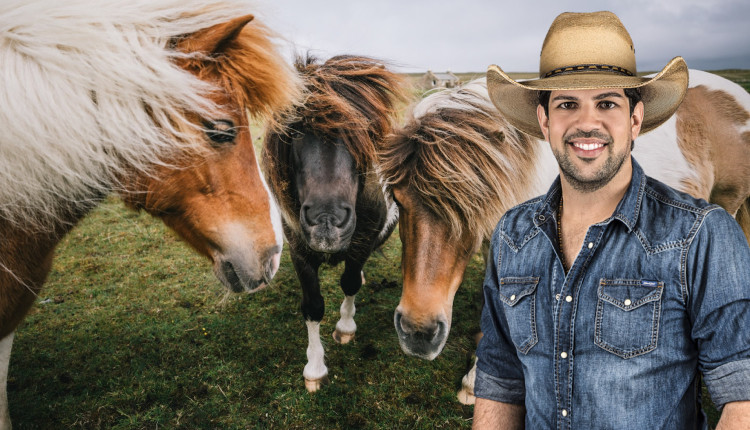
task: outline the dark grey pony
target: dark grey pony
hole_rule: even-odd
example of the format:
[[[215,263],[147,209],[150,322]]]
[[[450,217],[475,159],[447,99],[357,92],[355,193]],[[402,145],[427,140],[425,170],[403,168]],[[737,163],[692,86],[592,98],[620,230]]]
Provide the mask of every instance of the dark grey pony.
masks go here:
[[[398,215],[397,207],[385,194],[376,172],[377,150],[380,143],[393,129],[394,114],[405,99],[401,78],[375,59],[353,56],[336,56],[321,64],[312,58],[297,59],[295,66],[305,81],[307,94],[303,102],[292,115],[279,119],[278,124],[266,133],[262,155],[266,178],[281,207],[284,233],[289,244],[292,261],[303,290],[301,309],[308,328],[307,364],[303,372],[307,391],[316,392],[326,380],[328,372],[324,362],[324,351],[318,330],[324,314],[324,302],[320,292],[318,269],[324,263],[333,265],[346,262],[340,285],[345,295],[333,336],[336,341],[343,344],[352,340],[356,331],[354,297],[364,282],[363,265],[374,250],[385,242],[395,227]]]

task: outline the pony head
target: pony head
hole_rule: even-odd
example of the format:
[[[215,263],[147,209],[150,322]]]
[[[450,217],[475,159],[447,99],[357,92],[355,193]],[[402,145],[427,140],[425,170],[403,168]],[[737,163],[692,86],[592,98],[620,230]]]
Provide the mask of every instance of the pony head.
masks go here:
[[[478,250],[483,240],[489,238],[502,213],[517,201],[518,189],[524,187],[522,174],[510,168],[521,160],[532,160],[535,152],[529,138],[509,127],[487,99],[485,81],[475,81],[460,88],[440,92],[427,97],[414,107],[412,118],[385,143],[380,155],[380,173],[399,208],[399,232],[402,244],[403,292],[394,316],[394,323],[402,349],[405,353],[431,360],[440,353],[447,340],[451,325],[453,300],[469,261]]]
[[[278,269],[282,247],[281,220],[279,210],[260,173],[250,130],[251,117],[263,118],[289,105],[297,91],[297,81],[273,50],[268,31],[247,15],[173,40],[177,65],[212,87],[205,97],[210,101],[209,114],[192,112],[185,114],[188,124],[176,124],[177,136],[199,142],[192,150],[174,153],[147,173],[133,172],[122,180],[126,191],[122,193],[126,203],[160,218],[200,253],[211,259],[216,276],[231,292],[256,291],[267,284]]]

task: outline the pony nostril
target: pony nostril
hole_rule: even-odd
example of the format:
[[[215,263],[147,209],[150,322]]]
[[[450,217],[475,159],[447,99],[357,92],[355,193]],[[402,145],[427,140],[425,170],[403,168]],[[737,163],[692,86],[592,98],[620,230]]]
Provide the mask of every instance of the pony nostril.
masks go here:
[[[316,224],[311,211],[312,207],[312,205],[307,204],[303,204],[301,208],[301,221],[305,224],[310,225],[314,225]]]
[[[336,214],[335,226],[340,228],[346,226],[351,222],[353,211],[351,206],[347,205],[343,205],[335,214]]]
[[[269,283],[276,273],[280,265],[281,250],[281,246],[275,246],[270,249],[266,252],[266,256],[264,260],[263,269],[263,280],[265,283]]]

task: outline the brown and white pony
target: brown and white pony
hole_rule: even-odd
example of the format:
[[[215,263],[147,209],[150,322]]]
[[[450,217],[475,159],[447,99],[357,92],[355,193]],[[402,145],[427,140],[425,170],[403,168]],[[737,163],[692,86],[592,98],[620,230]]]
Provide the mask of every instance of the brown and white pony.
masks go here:
[[[353,339],[356,331],[354,297],[364,283],[363,266],[373,251],[387,240],[395,226],[398,214],[395,205],[385,194],[375,170],[377,149],[382,140],[393,130],[394,115],[403,99],[401,77],[385,68],[382,63],[366,57],[350,56],[336,56],[321,64],[313,59],[298,59],[295,65],[306,83],[305,101],[296,111],[280,120],[287,130],[267,132],[262,155],[267,179],[280,204],[285,236],[289,244],[291,258],[302,288],[301,310],[306,322],[308,334],[307,363],[303,372],[306,388],[311,392],[317,391],[326,380],[328,375],[319,330],[324,313],[324,304],[320,289],[318,270],[322,263],[333,265],[346,262],[339,284],[345,295],[333,336],[336,341],[343,344]]]
[[[411,120],[389,140],[380,156],[381,174],[400,208],[399,228],[402,244],[403,293],[393,319],[402,349],[408,354],[431,360],[441,352],[450,330],[453,300],[470,258],[490,236],[498,220],[508,208],[544,193],[558,174],[558,168],[548,144],[530,137],[512,128],[489,101],[485,82],[482,78],[456,90],[437,93],[426,98],[415,107]],[[633,155],[648,174],[675,188],[721,205],[737,218],[750,242],[750,96],[743,88],[714,74],[690,70],[690,90],[677,113],[662,126],[636,139]],[[465,392],[459,394],[460,400],[472,402],[473,372],[463,379]]]
[[[0,236],[0,429],[10,428],[6,388],[8,366],[14,331],[34,302],[51,267],[55,245],[107,194],[116,191],[130,208],[142,209],[161,219],[195,249],[212,261],[216,277],[231,291],[253,291],[269,281],[278,268],[282,242],[279,213],[259,171],[249,128],[250,117],[261,119],[288,108],[299,95],[298,78],[277,51],[269,30],[254,21],[246,3],[235,1],[137,0],[128,2],[75,0],[60,2],[10,0],[0,6]]]

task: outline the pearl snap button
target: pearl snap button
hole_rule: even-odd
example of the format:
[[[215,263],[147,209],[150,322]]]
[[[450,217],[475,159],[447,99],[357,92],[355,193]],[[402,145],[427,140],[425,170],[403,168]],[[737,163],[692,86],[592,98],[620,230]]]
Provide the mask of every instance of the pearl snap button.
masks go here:
[[[561,294],[556,294],[555,297],[556,300],[559,301],[561,296],[559,295]]]
[[[631,301],[630,299],[626,299],[624,302],[625,306],[630,306],[632,302]]]
[[[563,409],[561,413],[563,417],[566,417],[568,414],[567,410],[565,409]]]
[[[515,295],[511,295],[510,297],[511,301],[515,300],[516,296]]]
[[[587,246],[588,246],[588,247],[590,250],[593,246],[593,242],[589,242]]]
[[[566,302],[570,303],[572,300],[572,296],[566,296],[565,299]]]
[[[567,358],[568,355],[567,352],[563,352],[560,355],[563,359]]]

